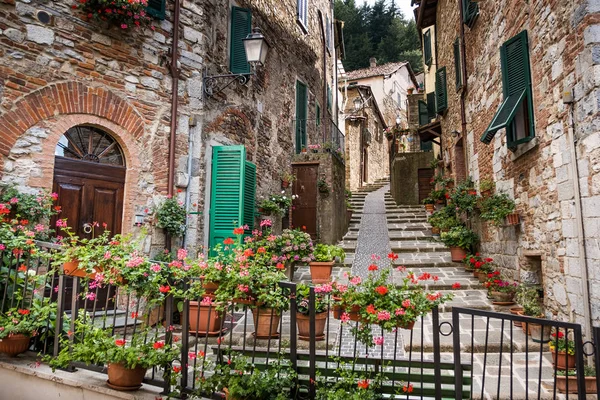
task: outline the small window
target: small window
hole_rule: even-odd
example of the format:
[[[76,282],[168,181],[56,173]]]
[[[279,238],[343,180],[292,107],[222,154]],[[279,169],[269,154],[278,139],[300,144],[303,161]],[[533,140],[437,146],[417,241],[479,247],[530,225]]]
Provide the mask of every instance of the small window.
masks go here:
[[[472,0],[462,0],[463,8],[463,21],[469,28],[473,27],[476,21],[479,14],[479,6],[477,2]]]
[[[297,0],[297,20],[301,27],[305,33],[308,33],[308,0]]]
[[[231,12],[230,58],[230,71],[233,73],[250,73],[250,66],[247,60],[243,40],[251,31],[251,14],[250,10],[233,6]]]
[[[429,29],[424,33],[423,38],[423,43],[424,49],[423,51],[425,64],[430,67],[432,63],[432,53],[431,34],[431,30]]]

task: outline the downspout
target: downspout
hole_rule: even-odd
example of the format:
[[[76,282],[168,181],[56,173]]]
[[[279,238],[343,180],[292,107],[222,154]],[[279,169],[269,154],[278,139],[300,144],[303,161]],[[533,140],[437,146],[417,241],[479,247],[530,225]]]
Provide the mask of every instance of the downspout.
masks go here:
[[[322,67],[323,73],[323,105],[328,112],[327,103],[328,98],[327,93],[327,68],[326,66],[327,58],[326,39],[324,23],[322,12],[319,10],[318,14],[320,22],[321,33],[323,49],[323,63]],[[323,143],[325,143],[327,136],[327,123],[322,123],[323,139]],[[331,112],[329,118],[331,123]],[[333,110],[333,104],[332,107]]]
[[[576,211],[577,228],[579,252],[579,262],[583,267],[581,270],[581,281],[585,322],[585,335],[588,341],[593,339],[591,328],[592,325],[591,310],[589,295],[588,267],[585,240],[585,234],[583,220],[581,196],[579,182],[580,177],[576,155],[575,124],[574,104],[569,105],[571,124],[570,128],[566,131],[566,139],[569,144],[569,148],[572,166],[572,179],[574,187],[574,199]],[[587,361],[591,362],[591,358]]]
[[[171,50],[170,70],[172,78],[172,94],[170,132],[169,148],[168,171],[168,196],[172,197],[174,193],[175,158],[176,136],[178,109],[178,83],[179,79],[178,58],[179,25],[180,13],[180,0],[175,0],[175,6],[173,24],[173,36]],[[166,238],[166,248],[171,250],[171,237],[167,233]]]
[[[467,81],[466,54],[465,34],[463,8],[462,3],[464,0],[458,2],[460,21],[460,32],[461,54],[461,63],[462,87],[460,99],[461,99],[461,120],[462,124],[461,131],[463,138],[463,149],[465,160],[465,169],[468,175],[469,157],[467,138],[467,131],[466,108],[465,104],[468,87]],[[443,158],[442,140],[440,138],[440,149]]]
[[[172,91],[170,133],[168,169],[168,195],[173,197],[174,189],[175,159],[176,136],[178,109],[178,83],[179,79],[178,56],[179,27],[180,11],[180,0],[175,0],[175,6],[173,24],[173,37],[170,51],[171,51],[170,71],[172,78]]]

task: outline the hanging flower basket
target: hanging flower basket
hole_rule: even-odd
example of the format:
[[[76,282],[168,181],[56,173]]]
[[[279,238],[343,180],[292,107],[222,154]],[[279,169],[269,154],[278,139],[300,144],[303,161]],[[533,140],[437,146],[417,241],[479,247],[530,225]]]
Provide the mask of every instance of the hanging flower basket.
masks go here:
[[[143,27],[149,25],[152,19],[146,12],[148,5],[148,0],[113,0],[109,2],[104,0],[81,0],[72,6],[72,8],[80,10],[88,20],[94,20],[100,22],[105,22],[118,27],[123,30],[128,30]]]

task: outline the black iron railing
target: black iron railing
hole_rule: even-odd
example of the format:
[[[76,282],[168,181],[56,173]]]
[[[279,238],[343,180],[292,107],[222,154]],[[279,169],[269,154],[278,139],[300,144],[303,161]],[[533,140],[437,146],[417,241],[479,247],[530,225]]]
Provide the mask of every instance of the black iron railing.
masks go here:
[[[340,162],[345,163],[345,135],[338,127],[334,120],[322,118],[323,119],[297,119],[292,121],[292,130],[295,140],[295,150],[297,154],[303,151],[313,152],[317,153],[322,152],[331,152]]]

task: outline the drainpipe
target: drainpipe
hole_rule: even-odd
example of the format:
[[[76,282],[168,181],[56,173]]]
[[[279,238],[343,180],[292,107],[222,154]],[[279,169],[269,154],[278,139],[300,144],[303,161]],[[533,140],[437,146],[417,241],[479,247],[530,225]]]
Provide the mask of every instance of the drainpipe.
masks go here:
[[[571,126],[566,133],[566,140],[569,145],[569,149],[572,167],[571,172],[574,188],[574,199],[576,211],[577,229],[579,252],[579,264],[583,266],[581,269],[581,281],[584,311],[585,325],[585,335],[588,340],[592,340],[591,328],[592,324],[590,298],[589,298],[588,267],[585,240],[585,234],[583,220],[581,196],[579,182],[580,179],[576,154],[575,124],[574,105],[569,105],[571,121]],[[591,356],[589,361],[591,363]]]
[[[326,36],[323,16],[321,11],[319,10],[318,14],[320,22],[321,32],[321,36],[323,48],[323,63],[322,67],[323,71],[323,105],[325,110],[330,111],[327,108],[327,102],[328,98],[327,93],[327,69],[326,65],[327,59]],[[327,123],[322,123],[323,139],[323,143],[325,143],[327,136]],[[329,117],[331,123],[331,114],[330,112]],[[333,110],[333,104],[332,107]]]
[[[465,160],[465,171],[468,175],[469,157],[467,138],[467,131],[466,108],[465,104],[468,87],[467,81],[466,52],[464,20],[462,2],[466,0],[462,0],[457,3],[459,8],[460,26],[461,59],[462,88],[460,97],[461,101],[461,119],[462,125],[461,130],[463,138],[463,149]],[[440,144],[442,142],[440,138]],[[440,147],[442,152],[441,146]]]
[[[178,83],[179,79],[178,58],[179,25],[180,13],[180,0],[175,0],[175,6],[173,24],[173,36],[171,50],[170,70],[172,78],[171,120],[170,125],[169,159],[168,160],[168,195],[173,196],[174,190],[175,156],[176,135],[178,111]]]

